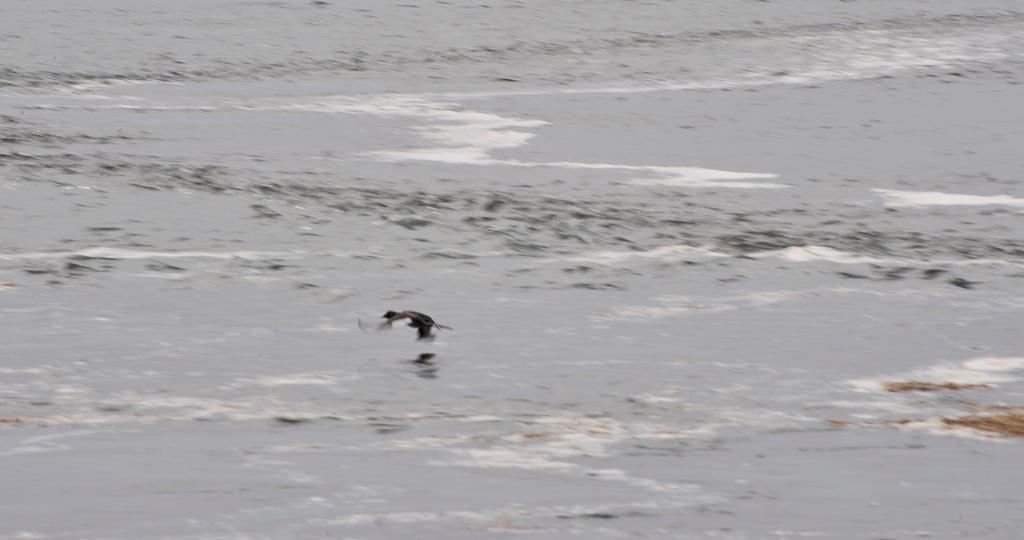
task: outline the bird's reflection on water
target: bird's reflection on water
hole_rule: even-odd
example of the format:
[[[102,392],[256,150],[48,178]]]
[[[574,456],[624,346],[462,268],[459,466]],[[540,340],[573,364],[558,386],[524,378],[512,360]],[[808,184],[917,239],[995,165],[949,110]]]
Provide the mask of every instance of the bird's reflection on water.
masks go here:
[[[432,379],[437,378],[437,374],[439,366],[435,364],[433,360],[437,355],[434,353],[421,353],[416,359],[408,361],[415,366],[415,371],[417,376],[426,379]]]

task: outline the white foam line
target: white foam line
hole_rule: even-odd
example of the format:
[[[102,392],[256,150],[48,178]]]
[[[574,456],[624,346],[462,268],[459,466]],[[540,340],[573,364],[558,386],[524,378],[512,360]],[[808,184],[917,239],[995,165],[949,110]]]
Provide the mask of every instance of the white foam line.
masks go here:
[[[25,253],[0,253],[0,260],[56,259],[70,257],[80,257],[119,260],[128,260],[189,258],[230,260],[234,259],[261,260],[268,258],[287,259],[296,259],[313,256],[346,258],[361,255],[379,255],[374,251],[362,252],[321,251],[314,252],[298,251],[262,251],[246,250],[222,252],[208,251],[154,251],[136,250],[108,247],[94,247],[70,251],[31,252]],[[458,253],[464,255],[480,257],[503,256],[508,252],[493,251],[478,253]]]
[[[740,172],[711,169],[698,167],[610,164],[604,163],[562,162],[533,162],[501,161],[496,164],[502,164],[532,167],[553,167],[571,169],[619,170],[645,172],[653,174],[655,178],[634,178],[629,182],[639,185],[664,185],[698,187],[761,188],[768,189],[776,189],[792,187],[786,184],[759,182],[738,182],[737,180],[778,178],[778,174],[768,173]]]
[[[70,450],[72,447],[68,445],[51,441],[62,439],[91,435],[98,432],[95,430],[81,430],[72,432],[37,436],[27,438],[20,441],[14,447],[7,450],[0,451],[0,456],[23,454],[46,453],[59,451]]]
[[[366,423],[371,417],[353,416],[339,411],[314,407],[302,408],[265,393],[229,399],[208,398],[191,396],[155,396],[130,392],[123,392],[101,396],[102,403],[115,405],[124,412],[113,414],[91,412],[98,397],[79,387],[69,387],[58,391],[65,396],[57,400],[63,404],[90,408],[90,412],[76,412],[45,416],[17,416],[24,424],[41,425],[150,424],[164,422],[201,420],[224,421],[263,421],[284,418],[312,421],[326,419]],[[300,374],[237,380],[218,388],[230,390],[257,386],[328,385],[332,382],[352,380],[358,376],[336,376],[330,381],[331,374]],[[438,420],[475,423],[496,421],[495,417],[482,415],[464,416],[411,412],[385,417],[394,421],[423,421]],[[383,417],[373,415],[377,421]]]
[[[885,397],[863,402],[853,400],[833,401],[831,405],[853,409],[869,409],[883,412],[908,414],[921,410],[924,403],[918,392],[894,393],[887,390],[884,383],[917,381],[929,383],[979,384],[992,385],[1024,380],[1024,357],[980,357],[958,362],[943,362],[910,371],[844,381],[855,391]],[[939,416],[924,419],[885,423],[896,428],[935,435],[954,436],[990,441],[1004,441],[1003,435],[965,426],[948,424]],[[876,420],[883,415],[876,413],[852,415],[856,418],[871,421]]]
[[[420,95],[433,98],[462,99],[549,95],[612,94],[631,94],[670,91],[707,90],[763,86],[812,84],[836,80],[853,80],[869,78],[922,68],[949,67],[956,63],[1000,59],[1007,55],[998,48],[1005,47],[1002,35],[983,35],[927,37],[908,37],[893,31],[879,30],[843,31],[797,36],[789,41],[804,47],[813,47],[828,54],[820,62],[806,66],[789,75],[777,76],[778,67],[768,67],[764,73],[753,73],[740,77],[714,77],[699,81],[673,82],[640,86],[620,85],[468,92],[425,93]]]
[[[280,417],[310,420],[327,418],[338,419],[342,417],[334,411],[322,410],[300,410],[288,407],[272,396],[249,396],[237,399],[221,399],[186,396],[172,396],[160,397],[127,392],[102,397],[104,402],[115,404],[127,411],[119,414],[90,413],[77,413],[43,416],[19,416],[24,423],[38,425],[150,424],[171,421],[207,420],[249,421],[258,420],[271,420]],[[79,404],[87,401],[82,391],[78,391],[68,398],[64,401]]]
[[[960,384],[992,384],[1024,380],[1024,357],[980,357],[956,363],[945,362],[907,372],[883,375],[874,377],[850,380],[846,382],[856,390],[862,392],[885,392],[884,383],[898,381],[918,381],[940,383],[950,382]]]
[[[884,189],[872,189],[884,197],[886,201],[885,205],[889,207],[945,206],[1007,206],[1024,208],[1024,198],[1017,198],[1007,195],[980,196],[939,192],[907,191]]]
[[[261,259],[269,257],[284,258],[302,256],[297,252],[272,252],[250,251],[216,252],[193,251],[173,252],[142,251],[108,247],[95,247],[72,251],[39,252],[15,254],[0,254],[0,259],[11,260],[61,258],[75,256],[106,259],[139,259],[162,258],[201,258],[224,259]]]
[[[719,430],[739,425],[761,425],[797,421],[815,421],[781,412],[732,409],[725,411],[717,411],[715,421],[690,428],[683,428],[677,425],[645,422],[624,422],[610,418],[594,418],[577,415],[540,417],[522,425],[521,430],[497,436],[469,435],[423,437],[357,445],[353,449],[408,450],[436,449],[446,451],[450,456],[431,460],[431,465],[495,469],[539,470],[576,478],[585,477],[620,483],[656,493],[684,493],[693,489],[690,485],[632,476],[618,469],[592,469],[578,462],[579,457],[603,457],[614,455],[611,447],[629,440],[679,440],[709,437]]]
[[[24,367],[22,368],[0,368],[0,374],[31,374],[36,375],[47,374],[51,374],[59,370],[55,367],[49,367],[49,369],[44,369],[36,367]]]
[[[932,290],[874,291],[844,287],[822,287],[820,288],[753,292],[745,294],[715,297],[661,296],[653,299],[658,305],[625,306],[589,317],[595,321],[605,321],[609,319],[638,319],[645,320],[695,313],[703,313],[747,309],[759,309],[773,306],[806,297],[833,296],[856,294],[881,295],[905,294],[918,296],[927,295],[942,297],[952,293]]]
[[[66,89],[58,89],[62,91],[90,91],[97,88],[108,88],[120,86],[158,84],[161,86],[180,86],[186,84],[181,82],[165,81],[156,82],[152,80],[115,78],[98,81],[81,82],[69,85]],[[75,94],[76,96],[80,95],[83,97],[97,97],[92,94]]]
[[[679,306],[628,306],[613,311],[591,316],[596,319],[640,319],[645,320],[668,317],[690,313],[701,312],[714,312],[734,310],[738,307],[724,304],[704,303],[697,302],[691,305]]]
[[[11,540],[41,540],[49,537],[48,535],[41,533],[31,531],[23,530],[17,530],[10,533],[11,534],[7,537]]]
[[[194,274],[190,272],[181,272],[173,274],[160,273],[156,272],[124,272],[119,275],[138,278],[153,279],[172,281],[185,281],[194,276]]]
[[[975,52],[968,52],[962,40],[949,38],[939,40],[923,38],[904,38],[879,31],[868,30],[859,34],[869,39],[858,40],[847,32],[797,38],[806,42],[826,42],[829,38],[841,37],[842,47],[831,47],[836,51],[832,56],[792,74],[780,76],[776,75],[777,69],[770,69],[771,73],[755,73],[742,77],[713,77],[701,81],[673,82],[641,86],[619,85],[569,88],[548,88],[495,91],[428,93],[417,94],[426,97],[456,99],[485,99],[501,97],[552,95],[616,94],[634,94],[673,91],[729,89],[756,86],[803,85],[839,80],[854,80],[872,78],[914,69],[942,67],[965,61],[996,60],[1007,55],[991,49]],[[825,43],[821,44],[822,51],[829,46]],[[836,69],[844,65],[848,69]]]
[[[777,178],[775,173],[738,172],[695,167],[644,166],[620,164],[573,162],[535,162],[492,159],[488,150],[500,148],[512,148],[512,136],[506,134],[506,142],[501,146],[493,145],[489,148],[479,145],[469,145],[396,151],[379,151],[365,154],[384,161],[400,162],[409,161],[427,161],[453,164],[520,167],[638,171],[652,173],[655,178],[633,178],[630,183],[638,185],[662,185],[701,188],[724,187],[741,189],[745,188],[778,189],[792,187],[786,184],[763,182],[739,182],[744,179]],[[532,136],[519,138],[524,143]]]
[[[777,258],[793,262],[828,262],[838,264],[896,264],[912,266],[962,266],[985,265],[1003,265],[1020,266],[1024,264],[1020,262],[998,259],[968,259],[964,260],[944,259],[934,259],[930,260],[889,257],[876,257],[856,254],[827,247],[810,245],[812,246],[793,246],[777,250],[749,253],[744,255],[755,258]]]
[[[554,262],[570,261],[603,264],[613,264],[639,258],[669,261],[691,257],[704,257],[717,258],[733,256],[727,253],[715,250],[713,246],[696,247],[687,245],[669,245],[642,251],[599,251],[576,256],[550,260]],[[793,246],[787,248],[743,254],[745,256],[755,258],[777,258],[795,262],[830,262],[839,264],[884,263],[908,263],[912,261],[906,259],[882,258],[858,255],[822,246]]]
[[[282,375],[240,379],[237,383],[228,385],[232,387],[253,385],[266,386],[316,385],[334,385],[344,380],[348,381],[360,378],[357,374],[350,374],[343,376],[339,375],[339,372],[333,371],[331,372],[315,372],[297,373]]]
[[[827,53],[820,63],[808,65],[789,75],[777,76],[775,68],[739,78],[714,77],[701,81],[674,82],[644,86],[609,86],[590,88],[553,88],[494,92],[397,94],[370,97],[333,96],[311,103],[265,103],[255,105],[228,101],[214,107],[253,110],[285,110],[415,117],[441,122],[419,128],[422,137],[442,145],[431,148],[373,152],[366,155],[385,161],[422,161],[458,164],[609,169],[643,171],[654,178],[633,178],[631,182],[642,185],[666,185],[697,188],[778,189],[792,186],[777,183],[737,181],[778,177],[771,173],[734,172],[694,167],[568,162],[527,162],[493,159],[491,151],[525,146],[536,134],[517,130],[547,125],[543,120],[511,118],[489,113],[455,110],[450,101],[501,96],[559,94],[618,94],[788,84],[801,84],[872,77],[916,68],[948,66],[960,62],[1003,57],[1001,38],[969,35],[943,36],[936,38],[909,37],[892,31],[876,30],[844,31],[797,37],[786,42],[795,47],[811,46]],[[146,108],[135,105],[114,105],[113,107]],[[209,110],[205,107],[188,106],[184,109]],[[160,105],[152,108],[174,109]],[[1017,205],[1014,198],[1008,204]]]
[[[295,444],[263,446],[259,446],[252,449],[264,453],[299,453],[322,452],[336,448],[336,445],[331,443],[297,443]]]
[[[951,425],[946,423],[940,418],[929,418],[921,420],[913,420],[908,422],[891,424],[900,429],[918,432],[933,435],[954,436],[990,442],[1007,442],[1006,437],[1002,434],[985,431],[967,426]]]
[[[494,114],[454,109],[453,101],[477,98],[555,94],[617,94],[785,84],[805,84],[823,81],[871,77],[916,68],[941,66],[972,59],[1001,57],[998,38],[976,43],[964,37],[917,38],[886,31],[871,30],[853,33],[846,31],[801,37],[800,41],[815,43],[822,51],[833,51],[818,65],[809,65],[798,73],[780,77],[768,72],[739,78],[722,78],[642,86],[611,86],[592,88],[560,88],[493,92],[404,94],[364,100],[335,96],[317,104],[292,105],[293,110],[302,110],[408,116],[441,122],[417,129],[424,138],[441,145],[437,147],[373,152],[365,155],[384,161],[421,161],[473,165],[565,168],[570,169],[603,169],[644,172],[654,178],[631,178],[632,183],[643,185],[666,185],[702,188],[778,189],[792,187],[781,183],[739,181],[776,178],[773,173],[737,172],[694,167],[575,162],[571,161],[541,162],[494,159],[491,151],[519,147],[528,143],[535,135],[518,129],[545,126],[545,121],[504,117]]]
[[[738,172],[695,167],[576,162],[572,161],[540,162],[496,159],[491,155],[494,150],[517,148],[525,145],[537,135],[520,129],[541,127],[550,124],[544,120],[507,117],[491,113],[455,109],[459,106],[448,99],[431,101],[423,95],[404,95],[376,96],[368,99],[342,95],[322,98],[315,102],[299,104],[239,106],[255,110],[294,110],[298,111],[409,117],[436,122],[415,129],[423,138],[440,146],[402,150],[391,150],[368,152],[362,155],[386,162],[420,161],[464,165],[633,171],[650,174],[653,178],[632,179],[633,183],[645,185],[669,185],[695,187],[771,188],[787,188],[787,184],[742,182],[737,181],[778,177],[771,173]]]
[[[743,253],[742,256],[758,259],[773,258],[796,263],[812,263],[821,262],[846,265],[855,264],[896,264],[908,266],[946,266],[1001,265],[1022,266],[1024,263],[998,259],[973,259],[961,260],[945,259],[925,260],[891,257],[880,257],[861,255],[823,246],[808,245],[810,246],[793,246],[777,250]],[[714,246],[698,246],[678,245],[661,246],[647,250],[627,251],[600,251],[584,253],[576,256],[553,259],[543,259],[544,262],[558,263],[567,261],[611,265],[638,259],[656,259],[667,262],[697,257],[715,258],[732,257],[736,255],[716,250]]]
[[[879,258],[870,256],[858,255],[827,247],[826,246],[793,246],[781,249],[747,254],[748,256],[756,258],[778,258],[794,262],[814,262],[823,261],[841,264],[856,264],[871,263],[875,264],[901,262],[903,259],[885,258]]]
[[[901,396],[894,396],[889,399],[875,399],[870,401],[838,400],[828,402],[828,405],[845,409],[858,409],[863,410],[880,411],[877,413],[868,413],[862,412],[850,416],[863,420],[872,420],[877,419],[882,415],[890,415],[894,413],[904,413],[906,414],[918,412],[918,408],[914,406]]]
[[[467,145],[397,151],[379,151],[366,154],[384,161],[402,162],[407,161],[423,161],[455,164],[518,167],[636,171],[651,173],[654,178],[633,178],[629,182],[638,185],[662,185],[701,188],[723,187],[741,189],[778,189],[792,187],[786,184],[763,182],[741,182],[737,180],[768,178],[778,178],[777,174],[769,173],[741,172],[692,167],[651,166],[602,163],[570,162],[533,162],[514,160],[498,160],[490,157],[490,150],[520,146],[513,141],[524,143],[532,138],[532,134],[521,134],[517,137],[506,132],[501,145],[491,144]],[[497,136],[481,137],[481,140],[499,140]]]
[[[400,523],[405,524],[448,522],[485,522],[489,521],[505,523],[514,520],[549,518],[563,516],[576,516],[644,510],[661,510],[686,507],[702,504],[716,504],[726,501],[722,497],[694,494],[686,498],[675,497],[599,505],[563,505],[524,507],[520,505],[478,510],[447,510],[435,512],[394,512],[349,514],[330,519],[322,519],[310,520],[314,525],[341,526],[355,526],[371,524]],[[489,528],[497,532],[511,532],[517,530],[516,525],[506,525]],[[530,528],[524,528],[523,532],[529,532]]]
[[[821,51],[824,56],[818,62],[805,65],[766,66],[763,72],[753,72],[748,69],[732,71],[745,73],[738,77],[713,76],[705,79],[642,85],[616,84],[588,87],[558,87],[477,91],[427,92],[387,95],[387,99],[438,100],[458,100],[524,96],[603,94],[631,94],[656,92],[736,88],[760,86],[811,84],[836,80],[853,80],[869,78],[922,68],[942,68],[965,62],[994,61],[1008,56],[1005,50],[1013,45],[1003,34],[957,34],[928,37],[907,35],[899,30],[864,29],[851,31],[847,30],[795,36],[781,43]],[[78,83],[71,87],[82,92],[73,97],[93,97],[88,91],[97,88],[136,84],[181,85],[185,83],[124,80]],[[238,100],[226,102],[240,108],[253,108]],[[352,96],[350,110],[366,99]],[[791,74],[779,76],[778,71],[783,67],[793,70]],[[776,36],[768,41],[780,43]],[[295,105],[290,107],[297,110],[303,105]],[[763,41],[756,39],[754,47]]]
[[[643,251],[605,251],[591,252],[583,255],[548,260],[552,262],[562,262],[566,261],[577,262],[588,262],[602,264],[613,264],[638,258],[647,259],[675,260],[679,258],[696,257],[709,257],[716,258],[729,256],[706,247],[695,247],[687,245],[671,245],[663,246]]]

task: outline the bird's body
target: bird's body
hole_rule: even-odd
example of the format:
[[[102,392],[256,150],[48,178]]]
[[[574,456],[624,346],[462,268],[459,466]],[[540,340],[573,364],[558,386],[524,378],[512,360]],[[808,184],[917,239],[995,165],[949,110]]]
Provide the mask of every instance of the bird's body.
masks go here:
[[[402,311],[398,312],[389,310],[383,315],[384,321],[378,327],[379,330],[383,330],[390,329],[395,322],[406,319],[409,320],[408,326],[412,327],[417,329],[417,340],[430,340],[434,338],[438,329],[454,330],[447,326],[436,323],[430,316],[416,311]]]

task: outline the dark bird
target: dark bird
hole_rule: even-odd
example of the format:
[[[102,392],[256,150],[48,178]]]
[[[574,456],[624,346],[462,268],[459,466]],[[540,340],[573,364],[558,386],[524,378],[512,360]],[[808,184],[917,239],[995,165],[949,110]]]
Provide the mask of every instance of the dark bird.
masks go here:
[[[383,316],[386,320],[378,325],[377,330],[383,330],[390,329],[393,323],[409,318],[408,326],[412,327],[417,329],[417,340],[430,340],[434,338],[438,329],[454,330],[447,326],[436,323],[431,317],[425,314],[413,311],[404,311],[398,312],[389,310]]]

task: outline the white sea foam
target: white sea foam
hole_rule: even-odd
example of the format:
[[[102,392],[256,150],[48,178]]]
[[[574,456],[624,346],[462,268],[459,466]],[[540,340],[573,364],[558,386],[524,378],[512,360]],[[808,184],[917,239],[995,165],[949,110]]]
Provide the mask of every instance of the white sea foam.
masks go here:
[[[1024,207],[1024,198],[1017,198],[1007,195],[998,195],[984,196],[936,192],[903,191],[886,189],[874,189],[873,191],[883,196],[888,207],[944,206],[999,206]]]
[[[128,104],[124,103],[105,105],[99,105],[93,104],[75,107],[67,105],[37,104],[31,106],[32,109],[45,110],[54,110],[58,111],[72,109],[95,110],[109,110],[150,111],[195,112],[212,112],[224,110],[230,108],[222,105],[167,105],[141,102],[137,104]],[[122,96],[107,98],[91,95],[87,95],[91,99],[120,99],[137,100],[138,98]]]
[[[340,417],[332,410],[305,409],[285,405],[273,396],[253,396],[235,399],[222,399],[187,396],[157,396],[126,392],[102,396],[103,403],[112,405],[121,413],[92,412],[92,406],[96,404],[84,390],[74,388],[75,392],[67,392],[57,400],[63,403],[85,404],[89,412],[71,412],[63,414],[18,417],[25,423],[37,425],[99,425],[122,424],[149,424],[170,421],[213,420],[238,421],[269,420],[277,418],[308,420]]]
[[[856,254],[821,246],[793,246],[783,249],[746,254],[756,258],[777,258],[793,262],[827,262],[837,264],[898,264],[908,266],[931,266],[940,265],[947,266],[992,265],[1021,265],[1017,262],[998,259],[970,259],[966,260],[946,259],[933,259],[927,260],[893,257],[876,257]]]
[[[770,532],[771,535],[787,538],[794,537],[820,537],[831,536],[831,534],[829,533],[813,531],[780,530],[779,530],[775,530]]]
[[[613,264],[638,258],[651,259],[660,259],[668,261],[689,257],[703,257],[716,258],[732,256],[727,253],[717,250],[712,246],[697,247],[685,245],[670,245],[639,251],[598,251],[572,257],[557,259],[561,262],[565,260],[603,264]],[[882,263],[904,261],[900,259],[888,259],[859,255],[827,247],[810,245],[812,246],[793,246],[777,250],[770,250],[744,254],[754,258],[776,258],[794,262],[828,262],[840,264]]]
[[[597,318],[630,319],[648,320],[655,318],[661,318],[699,312],[708,312],[729,311],[737,308],[731,305],[694,302],[695,303],[679,306],[629,306],[596,315]]]
[[[43,539],[48,538],[48,535],[41,533],[31,531],[23,530],[20,530],[10,533],[10,538],[16,540],[30,540]]]
[[[857,254],[823,246],[791,246],[783,249],[749,253],[745,256],[757,258],[775,258],[793,262],[803,263],[824,262],[836,264],[896,264],[908,266],[933,266],[937,265],[946,266],[973,266],[1002,265],[1021,266],[1020,262],[998,259],[969,259],[965,260],[947,259],[934,259],[926,260],[896,257],[877,257]]]
[[[894,262],[896,259],[887,259],[858,255],[827,247],[826,246],[792,246],[778,250],[761,252],[749,254],[749,256],[757,258],[777,258],[794,262],[813,262],[822,261],[840,264],[853,264]]]
[[[384,450],[418,450],[427,449],[444,450],[448,456],[432,459],[428,463],[438,466],[453,466],[492,469],[519,469],[543,471],[576,477],[598,478],[661,493],[688,491],[692,486],[633,476],[622,471],[613,472],[588,468],[579,462],[580,457],[605,457],[614,455],[613,447],[627,440],[680,440],[709,437],[720,430],[739,425],[786,425],[816,420],[779,411],[757,411],[739,408],[715,408],[712,422],[690,427],[654,422],[625,422],[605,417],[596,418],[579,415],[559,415],[534,418],[513,432],[495,435],[453,435],[391,440],[360,445],[356,448]],[[674,401],[657,402],[662,405],[681,406]],[[656,401],[657,396],[647,396]]]
[[[945,422],[940,417],[918,420],[914,420],[902,423],[896,423],[891,425],[901,429],[934,435],[956,436],[960,437],[995,442],[1005,442],[1005,437],[1000,434],[973,428],[966,426],[949,424]]]
[[[441,163],[577,169],[601,169],[641,172],[643,177],[630,179],[635,184],[695,187],[760,188],[786,188],[787,184],[743,181],[776,178],[775,173],[739,172],[680,166],[593,163],[569,161],[539,162],[495,159],[492,155],[493,150],[515,148],[527,144],[536,134],[521,130],[548,125],[545,120],[508,117],[490,113],[460,109],[458,103],[466,100],[510,96],[587,94],[623,94],[786,84],[807,84],[825,81],[871,77],[917,68],[942,66],[967,60],[994,59],[1003,56],[998,39],[979,36],[944,36],[940,38],[909,37],[898,32],[872,30],[860,32],[844,31],[799,37],[794,46],[813,46],[827,53],[819,62],[797,67],[794,72],[780,76],[775,68],[761,73],[746,72],[740,77],[710,77],[705,79],[640,86],[609,85],[594,87],[546,88],[506,91],[399,94],[369,96],[330,96],[303,103],[264,103],[255,105],[239,104],[242,108],[271,108],[325,112],[411,117],[433,122],[417,130],[425,140],[438,146],[373,152],[367,156],[386,161],[432,161]]]
[[[693,313],[765,308],[804,297],[845,295],[863,292],[857,289],[842,287],[824,287],[811,289],[795,290],[762,291],[718,297],[696,297],[677,295],[659,296],[652,299],[657,305],[625,306],[593,316],[593,320],[612,319],[640,319],[644,320]]]
[[[982,357],[960,362],[945,362],[905,372],[847,381],[855,390],[863,392],[885,392],[884,382],[915,381],[941,383],[950,382],[960,384],[994,384],[1024,380],[1024,357]]]
[[[297,374],[277,376],[267,376],[244,380],[253,384],[265,386],[302,385],[333,385],[339,381],[338,377],[330,374],[322,373],[308,373],[304,374]]]
[[[12,254],[0,254],[0,259],[11,260],[61,258],[76,256],[94,258],[123,260],[136,259],[165,258],[200,258],[223,259],[246,259],[287,258],[301,256],[294,252],[229,251],[229,252],[189,251],[150,251],[134,250],[110,247],[94,247],[71,251],[36,252]]]
[[[263,387],[302,385],[311,385],[331,387],[333,383],[358,379],[360,375],[338,372],[313,372],[251,378],[243,378],[218,386],[219,390],[248,390],[254,393],[232,398],[218,398],[183,395],[154,395],[131,391],[97,394],[81,387],[66,385],[54,388],[53,402],[62,408],[73,407],[78,408],[63,414],[33,416],[25,415],[17,416],[23,423],[37,425],[80,425],[149,424],[164,422],[203,420],[218,421],[265,421],[283,418],[298,420],[341,420],[355,422],[379,421],[382,417],[378,415],[363,416],[347,414],[336,409],[321,407],[311,404],[297,404],[286,398],[267,393]],[[454,422],[493,422],[501,419],[490,415],[461,415],[442,413],[407,412],[388,416],[388,420],[405,422],[439,420]],[[427,439],[410,443],[420,447],[430,444]],[[98,404],[118,412],[95,411]],[[439,445],[449,444],[440,440]]]
[[[725,498],[692,492],[686,496],[675,495],[652,499],[611,504],[585,505],[559,505],[526,507],[519,505],[477,510],[446,510],[434,512],[406,512],[356,513],[343,515],[329,519],[315,519],[310,521],[313,525],[342,526],[354,526],[374,524],[400,523],[404,524],[450,522],[499,522],[505,524],[486,528],[495,532],[530,532],[531,528],[506,523],[516,520],[603,514],[610,514],[648,510],[664,510],[704,504],[714,504],[724,502]]]
[[[344,95],[321,97],[298,103],[275,98],[255,103],[227,100],[214,105],[116,104],[109,107],[204,110],[217,109],[283,110],[408,117],[433,122],[416,129],[423,139],[436,146],[373,152],[366,155],[384,161],[422,161],[469,165],[609,169],[639,172],[644,176],[629,181],[644,185],[667,185],[697,188],[709,187],[750,189],[785,188],[787,184],[743,181],[776,178],[774,173],[740,172],[680,166],[591,163],[570,161],[540,162],[495,159],[492,154],[494,150],[515,148],[527,144],[536,134],[522,130],[548,125],[545,120],[508,117],[496,114],[462,109],[458,103],[465,100],[520,95],[621,94],[788,84],[806,84],[824,81],[873,77],[915,68],[943,66],[967,60],[992,59],[1003,56],[998,39],[979,36],[910,37],[897,32],[873,30],[860,32],[844,30],[840,32],[801,36],[791,42],[794,47],[813,46],[827,54],[817,62],[795,67],[792,73],[779,76],[777,68],[760,73],[747,71],[740,77],[711,76],[704,79],[639,86],[609,85],[594,87],[549,88],[491,92],[460,92],[358,96]]]
[[[938,412],[933,409],[929,411],[930,416],[923,419],[892,421],[892,413],[899,413],[907,415],[922,412],[924,406],[929,403],[916,393],[893,393],[887,391],[885,383],[917,381],[938,384],[949,383],[969,385],[996,385],[1024,380],[1024,357],[980,357],[958,362],[943,362],[903,372],[845,381],[854,391],[880,396],[866,401],[849,400],[830,402],[834,406],[852,409],[872,409],[880,413],[860,413],[851,416],[872,423],[882,419],[883,423],[901,429],[936,435],[950,435],[990,441],[1003,439],[1002,435],[964,426],[947,423],[942,419],[949,416],[949,411]],[[943,405],[943,401],[933,401],[933,407]]]
[[[788,188],[792,186],[786,184],[763,182],[740,182],[736,180],[761,179],[768,179],[777,178],[778,174],[770,173],[738,172],[694,167],[649,166],[638,166],[634,170],[653,173],[656,177],[652,178],[633,179],[632,183],[640,185],[663,185],[697,187],[763,188],[768,189]]]
[[[985,372],[1011,372],[1024,371],[1024,357],[982,357],[963,362],[962,366],[967,369]]]
[[[545,120],[509,117],[479,111],[463,110],[451,97],[406,94],[359,98],[343,95],[321,98],[300,104],[266,104],[246,106],[253,109],[279,109],[337,113],[404,117],[433,122],[415,129],[426,142],[436,145],[418,148],[369,152],[363,155],[379,160],[394,162],[420,161],[467,165],[604,170],[613,170],[643,174],[644,177],[630,179],[633,183],[649,185],[668,185],[694,187],[763,188],[785,188],[786,184],[737,181],[742,180],[777,178],[773,173],[739,172],[685,166],[637,165],[567,161],[539,162],[496,158],[491,154],[496,150],[516,148],[526,145],[537,134],[522,130],[549,125]]]
[[[34,436],[23,439],[17,442],[14,447],[4,450],[0,450],[0,456],[23,454],[46,453],[73,449],[71,445],[56,441],[71,438],[91,435],[98,432],[95,430],[82,430],[73,432]]]
[[[429,105],[424,109],[434,112],[428,116],[447,123],[429,125],[416,129],[426,140],[442,145],[438,147],[396,151],[381,151],[368,154],[384,161],[428,161],[457,164],[480,165],[492,165],[504,163],[491,157],[491,151],[524,146],[536,134],[513,129],[546,126],[545,121],[502,117],[487,113],[438,109]],[[425,116],[423,109],[415,110],[414,116]]]
[[[87,92],[100,88],[104,89],[113,87],[135,85],[151,85],[155,83],[151,80],[118,77],[108,79],[80,82],[57,88],[57,92],[65,92],[73,94],[77,97],[89,98],[94,99],[102,98],[103,96]],[[181,82],[171,81],[160,81],[160,86],[180,86],[185,84]]]
[[[918,259],[895,257],[880,257],[857,254],[824,246],[808,245],[806,246],[792,246],[780,249],[746,253],[742,256],[758,259],[778,259],[795,263],[827,263],[843,265],[868,264],[896,264],[904,266],[980,266],[999,265],[1024,266],[1019,261],[996,259]],[[563,262],[567,261],[609,265],[626,263],[640,259],[657,260],[668,262],[698,258],[721,258],[735,256],[712,246],[669,245],[652,248],[647,250],[625,251],[607,251],[585,252],[575,256],[546,259],[547,262]]]
[[[448,450],[450,458],[432,460],[435,465],[453,465],[484,468],[504,468],[573,471],[579,472],[581,466],[571,459],[582,456],[610,456],[610,446],[627,439],[659,439],[688,438],[692,433],[677,427],[653,423],[635,422],[626,423],[610,418],[595,418],[578,415],[562,415],[535,418],[521,430],[501,435],[485,437],[470,435],[427,437],[372,443],[368,447],[382,449],[412,449],[435,448]],[[465,445],[479,442],[484,438],[490,443],[485,447],[465,447]]]
[[[266,453],[298,453],[321,452],[335,448],[336,445],[324,443],[301,443],[297,444],[283,445],[260,446],[251,450]]]
[[[648,165],[635,165],[565,161],[553,162],[537,162],[492,158],[491,151],[504,148],[512,148],[525,144],[532,138],[533,134],[502,129],[489,133],[480,133],[489,126],[474,125],[467,128],[449,128],[443,131],[451,145],[438,147],[396,151],[382,151],[372,152],[366,155],[386,161],[428,161],[457,164],[543,168],[613,170],[644,173],[645,177],[629,179],[631,183],[639,185],[663,185],[698,188],[719,187],[742,189],[775,189],[792,187],[787,184],[764,182],[742,182],[737,180],[778,178],[776,174],[770,173],[738,172],[695,167]],[[454,135],[463,135],[462,140],[456,140]]]
[[[44,374],[52,374],[60,370],[55,367],[50,367],[46,369],[35,367],[22,367],[18,368],[0,368],[0,374],[31,374],[35,375]]]
[[[632,94],[675,91],[721,89],[783,85],[804,85],[839,80],[852,80],[878,77],[921,68],[949,67],[961,62],[995,61],[1006,56],[1004,38],[998,35],[967,34],[934,36],[908,36],[905,32],[873,29],[858,31],[847,30],[798,35],[784,42],[774,37],[770,46],[791,44],[796,47],[813,49],[821,53],[815,61],[802,65],[789,59],[786,75],[778,73],[781,66],[771,66],[759,72],[748,68],[729,70],[742,75],[709,76],[702,79],[644,85],[612,84],[597,86],[581,86],[490,91],[433,93],[422,95],[451,99],[482,99],[511,96],[609,94]],[[754,41],[752,46],[760,46],[764,42]]]
[[[832,406],[847,409],[859,409],[879,411],[879,414],[873,413],[861,413],[850,415],[859,419],[878,419],[880,414],[890,415],[893,413],[912,413],[919,410],[901,397],[895,397],[891,399],[877,399],[869,401],[845,400],[838,400],[827,403]]]
[[[560,258],[556,261],[587,262],[601,264],[613,264],[634,259],[659,259],[668,261],[691,257],[725,257],[729,256],[706,247],[697,247],[685,245],[670,245],[639,251],[603,251],[591,252],[571,257]]]

